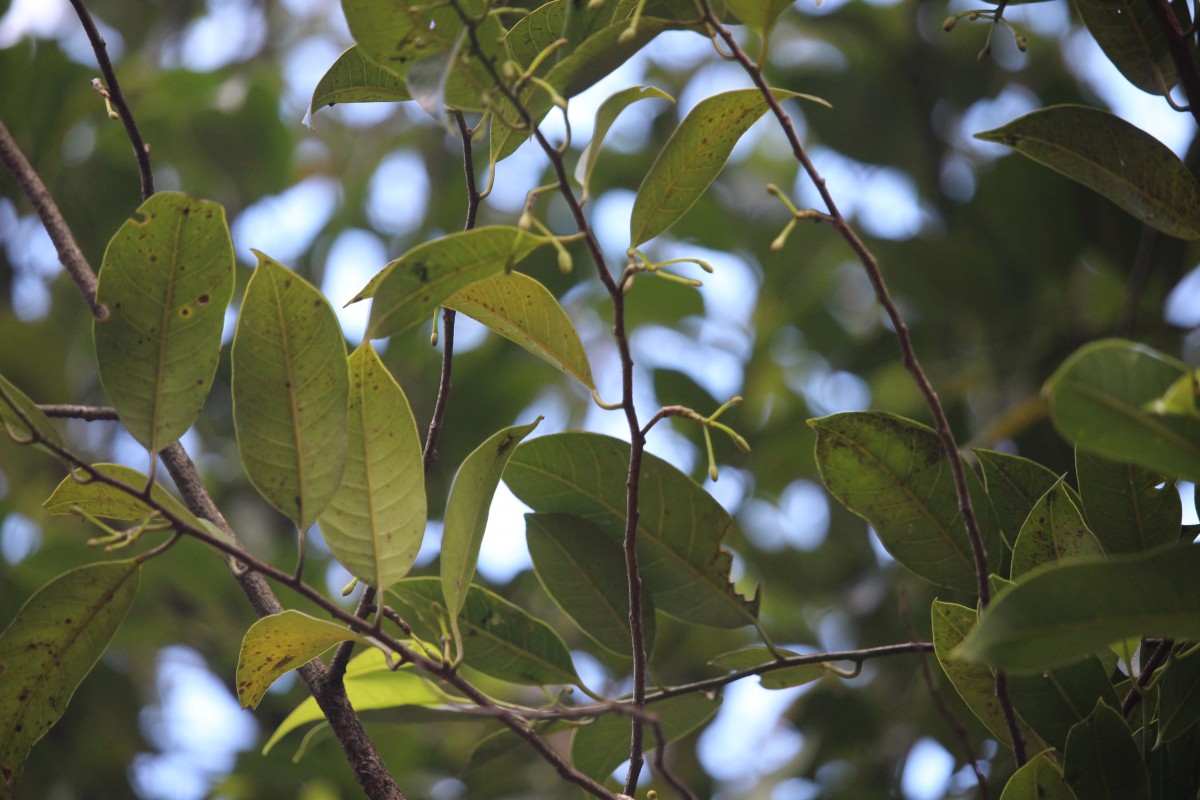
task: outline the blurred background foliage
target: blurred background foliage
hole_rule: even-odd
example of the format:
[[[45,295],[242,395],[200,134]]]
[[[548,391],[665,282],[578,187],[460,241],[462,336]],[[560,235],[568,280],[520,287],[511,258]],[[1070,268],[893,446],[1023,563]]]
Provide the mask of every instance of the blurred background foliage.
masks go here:
[[[969,137],[1041,105],[1068,101],[1113,106],[1184,154],[1194,128],[1154,97],[1125,95],[1063,1],[1009,7],[1008,15],[1029,39],[1028,55],[998,30],[993,59],[977,61],[987,27],[963,23],[947,36],[940,21],[968,3],[798,1],[773,35],[769,75],[776,86],[823,96],[834,108],[791,107],[835,198],[856,221],[882,263],[960,440],[1020,452],[1061,473],[1072,470],[1071,453],[1037,411],[1040,382],[1080,343],[1115,331],[1196,363],[1197,293],[1184,278],[1197,263],[1197,247],[1148,233],[1116,207],[1066,179]],[[763,189],[774,182],[806,206],[815,204],[777,130],[759,124],[735,152],[727,171],[653,253],[707,257],[718,270],[701,292],[650,277],[638,278],[629,300],[641,414],[678,402],[707,413],[736,393],[747,401],[724,417],[748,439],[750,455],[718,441],[721,480],[705,484],[741,523],[728,539],[740,585],[763,585],[762,618],[777,643],[826,650],[928,638],[930,588],[890,562],[861,521],[826,500],[814,467],[808,417],[870,407],[928,420],[860,268],[834,230],[801,225],[778,253],[769,248],[788,215]],[[465,198],[458,142],[412,105],[326,108],[302,126],[310,90],[349,39],[336,0],[93,0],[125,91],[151,150],[159,189],[179,189],[225,205],[241,265],[237,303],[257,247],[314,281],[339,305],[392,257],[462,224]],[[302,687],[283,679],[252,718],[229,696],[238,645],[253,616],[220,560],[187,541],[149,568],[131,616],[56,728],[35,748],[16,793],[19,798],[340,798],[358,794],[334,741],[317,733],[296,765],[297,735],[262,758],[261,741],[301,698]],[[672,749],[677,769],[701,796],[779,800],[968,797],[974,789],[950,727],[935,713],[915,656],[869,663],[858,678],[770,694],[751,685],[731,686],[717,721]],[[125,135],[89,85],[98,70],[66,2],[0,2],[0,115],[44,179],[95,267],[115,229],[139,206],[137,174]],[[39,401],[105,404],[95,371],[88,316],[29,207],[6,174],[0,177],[0,371]],[[547,415],[539,434],[581,426],[618,434],[624,424],[512,344],[462,322],[445,437],[429,480],[430,536],[417,573],[432,572],[444,497],[457,463],[497,428]],[[652,83],[681,101],[640,103],[617,128],[594,180],[590,209],[614,264],[619,264],[633,191],[682,113],[706,94],[746,83],[698,34],[666,36],[574,106],[578,148],[603,95],[637,82]],[[472,746],[492,728],[483,722],[394,724],[368,725],[409,797],[567,797],[575,793],[527,751],[464,771]],[[46,515],[40,504],[63,475],[58,464],[0,440],[0,620],[7,622],[35,588],[70,566],[94,560],[84,523]],[[227,349],[206,414],[184,441],[230,520],[255,553],[291,565],[294,537],[242,477],[232,436]],[[496,506],[480,578],[553,623],[573,647],[591,684],[621,687],[624,665],[600,657],[548,600],[528,569],[519,514],[511,501]],[[548,248],[525,267],[552,288],[579,326],[605,396],[615,395],[617,378],[603,293],[587,268],[560,276]],[[752,632],[703,630],[660,620],[652,673],[657,682],[678,683],[718,674],[708,660],[751,641]],[[383,355],[425,426],[435,397],[440,358],[424,330],[390,342]],[[547,180],[545,160],[528,145],[502,165],[480,223],[512,223],[527,190]],[[75,445],[95,458],[144,466],[144,453],[111,423],[66,424]],[[703,443],[694,426],[660,424],[649,447],[704,482]],[[998,796],[1008,761],[946,685],[942,693],[988,762]],[[310,558],[308,578],[336,594],[346,576],[326,558]],[[570,231],[561,200],[538,206],[557,231]],[[362,320],[347,315],[347,336],[360,337]]]

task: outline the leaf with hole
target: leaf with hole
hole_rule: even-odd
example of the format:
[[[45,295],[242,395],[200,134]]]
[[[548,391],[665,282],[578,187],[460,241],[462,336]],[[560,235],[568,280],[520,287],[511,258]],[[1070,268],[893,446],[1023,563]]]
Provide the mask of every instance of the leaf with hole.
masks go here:
[[[1038,671],[1075,661],[1112,643],[1135,636],[1200,639],[1200,553],[1200,547],[1188,544],[1134,555],[1085,559],[1039,568],[997,597],[954,655],[987,662],[998,668],[1025,672]]]
[[[844,506],[870,523],[887,551],[909,570],[938,585],[970,592],[976,591],[975,567],[971,547],[960,514],[950,465],[940,439],[932,429],[905,418],[881,412],[848,412],[808,421],[817,434],[816,461],[826,487]],[[999,534],[989,513],[989,505],[974,471],[966,470],[967,481],[986,552],[998,552]]]
[[[637,533],[639,563],[645,589],[652,595],[657,609],[687,623],[716,627],[736,627],[755,623],[759,602],[757,594],[749,600],[737,592],[729,580],[731,555],[719,545],[735,521],[707,492],[669,463],[646,452],[641,465],[640,512]],[[627,442],[592,433],[572,432],[543,436],[520,445],[503,476],[513,493],[537,513],[567,513],[591,521],[617,544],[624,540],[626,485],[630,452]]]
[[[467,315],[593,390],[595,386],[588,358],[575,327],[561,306],[548,289],[535,279],[520,273],[512,272],[493,276],[466,286],[444,301],[445,306]]]
[[[239,701],[243,708],[255,708],[272,683],[283,674],[303,666],[342,641],[366,642],[363,638],[343,625],[313,617],[295,610],[286,611],[259,619],[249,628],[242,641],[236,675],[236,686]]]
[[[1059,105],[1041,109],[1022,116],[997,129],[975,134],[976,138],[1005,145],[1027,157],[1098,192],[1147,225],[1175,237],[1192,240],[1200,238],[1200,185],[1189,169],[1168,147],[1137,127],[1106,111],[1077,105]]]
[[[532,432],[542,420],[541,416],[529,424],[502,429],[487,439],[466,458],[454,478],[446,505],[441,548],[441,579],[444,598],[452,616],[457,615],[464,603],[475,570],[491,504],[502,474],[518,443]]]
[[[1167,477],[1200,480],[1200,420],[1190,415],[1156,413],[1150,408],[1182,376],[1191,374],[1187,366],[1146,346],[1122,340],[1108,339],[1085,345],[1070,356],[1048,380],[1045,389],[1050,400],[1052,420],[1061,434],[1079,447],[1113,460],[1133,463]]]
[[[333,555],[354,576],[381,591],[408,573],[419,551],[426,524],[426,500],[421,439],[407,399],[368,341],[364,341],[349,357],[350,386],[346,465],[338,491],[319,517],[320,529]]]
[[[526,514],[526,540],[536,576],[550,597],[590,639],[614,655],[629,659],[631,650],[628,585],[622,548],[598,526],[580,517],[563,514],[536,514]],[[655,632],[654,606],[650,593],[642,594],[643,639],[648,653],[652,651]]]
[[[62,717],[75,691],[101,657],[133,604],[140,576],[140,561],[130,560],[90,564],[61,574],[30,596],[0,637],[0,720],[0,795],[11,796],[12,786],[20,774],[30,750]]]
[[[199,416],[217,370],[225,312],[234,288],[234,253],[224,210],[219,204],[174,192],[160,192],[147,199],[137,210],[141,218],[128,219],[109,242],[98,277],[97,300],[109,310],[108,318],[92,323],[101,383],[125,426],[137,441],[154,453],[179,439]]]
[[[325,298],[305,280],[272,259],[256,251],[259,261],[245,292],[232,349],[233,416],[239,449],[247,477],[264,498],[305,532],[338,491],[346,461],[349,381],[344,341],[337,318]]]

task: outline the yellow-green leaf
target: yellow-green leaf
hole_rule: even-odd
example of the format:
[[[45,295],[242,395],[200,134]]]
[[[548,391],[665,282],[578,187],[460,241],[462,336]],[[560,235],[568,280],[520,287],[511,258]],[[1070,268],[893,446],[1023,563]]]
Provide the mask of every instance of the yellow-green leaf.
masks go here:
[[[1066,781],[1061,770],[1047,752],[1042,752],[1032,758],[1016,771],[1009,779],[999,800],[1077,800],[1076,796]]]
[[[658,89],[650,86],[633,86],[617,92],[606,99],[597,111],[591,139],[579,157],[574,175],[575,179],[583,189],[582,202],[586,202],[591,176],[597,163],[605,137],[621,112],[630,105],[640,100],[653,98],[664,99],[674,103],[673,97]]]
[[[0,420],[11,439],[19,444],[27,444],[34,441],[48,442],[59,447],[63,446],[61,436],[50,420],[32,400],[4,377],[0,375]]]
[[[1200,185],[1185,164],[1166,146],[1142,130],[1107,111],[1076,105],[1059,105],[1041,109],[1022,116],[997,129],[976,134],[976,138],[1006,145],[1025,156],[1098,192],[1144,223],[1164,233],[1184,239],[1200,239]]]
[[[32,747],[55,725],[64,712],[74,692],[102,655],[125,617],[136,595],[140,572],[140,561],[130,560],[92,564],[74,569],[57,577],[30,597],[0,637],[0,759],[0,796],[11,796],[12,788]]]
[[[312,95],[309,111],[310,117],[324,107],[342,103],[400,102],[411,99],[404,81],[391,72],[364,57],[358,46],[354,45],[343,52],[319,81]]]
[[[139,497],[134,494],[114,487],[99,480],[89,479],[82,470],[76,469],[74,475],[63,479],[43,505],[51,514],[64,514],[77,513],[77,509],[93,516],[119,520],[145,520],[156,512]],[[101,474],[132,487],[137,492],[141,492],[147,483],[147,476],[142,472],[119,464],[99,463],[92,466]],[[156,481],[151,488],[151,498],[177,516],[199,528],[200,523],[188,509]]]
[[[323,296],[305,280],[267,256],[257,252],[259,263],[246,290],[233,344],[232,361],[233,414],[240,454],[248,478],[266,499],[305,531],[337,493],[346,461],[349,381],[344,341],[335,314]]]
[[[1038,566],[1080,556],[1101,555],[1103,551],[1068,492],[1064,481],[1060,479],[1033,507],[1019,533],[1012,554],[1011,577],[1015,580]]]
[[[363,638],[343,625],[313,617],[295,610],[289,610],[257,620],[243,637],[236,674],[236,686],[239,701],[243,708],[255,708],[267,690],[278,677],[309,662],[342,641],[365,642]]]
[[[178,439],[199,416],[217,370],[225,312],[234,288],[234,254],[222,206],[175,192],[160,192],[147,199],[138,210],[141,219],[127,219],[108,245],[98,277],[97,300],[109,309],[108,318],[94,321],[94,337],[101,381],[123,423],[135,439],[154,453]]]
[[[354,576],[381,591],[408,573],[420,548],[426,521],[426,502],[421,441],[412,412],[403,391],[383,365],[369,342],[364,341],[349,357],[350,387],[346,466],[339,489],[319,518],[322,533],[333,555]]]
[[[499,274],[466,286],[444,301],[444,305],[469,316],[577,380],[590,389],[595,388],[588,358],[576,330],[559,303],[546,287],[536,280],[520,273]]]

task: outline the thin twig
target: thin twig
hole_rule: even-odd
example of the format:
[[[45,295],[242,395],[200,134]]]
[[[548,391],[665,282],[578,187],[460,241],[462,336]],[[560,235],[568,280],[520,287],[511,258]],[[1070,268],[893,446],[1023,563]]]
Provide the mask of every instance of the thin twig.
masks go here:
[[[901,351],[903,362],[925,399],[951,470],[958,506],[972,551],[976,588],[981,607],[986,608],[990,599],[988,557],[970,496],[965,471],[955,438],[940,400],[918,359],[906,324],[886,284],[878,261],[840,211],[823,178],[813,164],[797,133],[790,117],[770,90],[761,68],[745,51],[718,18],[707,0],[698,0],[706,22],[714,32],[714,39],[719,38],[758,88],[789,142],[793,155],[818,191],[835,227],[853,251],[866,272],[879,302],[890,320]],[[996,693],[1011,731],[1014,756],[1019,767],[1025,760],[1023,737],[1015,725],[1015,712],[1012,708],[1003,674],[997,672]]]
[[[107,51],[107,44],[97,28],[94,21],[82,0],[70,0],[78,16],[94,52],[103,77],[108,98],[123,124],[135,154],[141,183],[141,193],[143,201],[147,199],[155,192],[152,171],[149,159],[149,147],[143,139],[119,84],[117,76]]]
[[[339,683],[343,681],[348,663],[355,644],[354,640],[346,640],[339,644],[330,660],[328,681]],[[367,585],[364,590],[355,611],[355,616],[365,620],[376,609],[375,602],[376,591],[375,587]]]
[[[1188,102],[1188,109],[1200,127],[1200,73],[1192,52],[1193,48],[1183,30],[1169,0],[1145,0],[1149,8],[1163,34],[1176,71]]]
[[[108,310],[96,300],[97,281],[95,273],[75,241],[66,222],[62,216],[48,190],[37,173],[29,163],[4,124],[0,120],[0,159],[13,176],[22,192],[30,202],[54,244],[60,262],[71,276],[94,318],[102,320],[108,317]]]
[[[1123,700],[1121,706],[1122,715],[1127,717],[1142,699],[1142,690],[1146,687],[1158,666],[1165,660],[1173,645],[1173,640],[1164,639],[1159,641],[1155,649],[1147,659],[1136,681]]]

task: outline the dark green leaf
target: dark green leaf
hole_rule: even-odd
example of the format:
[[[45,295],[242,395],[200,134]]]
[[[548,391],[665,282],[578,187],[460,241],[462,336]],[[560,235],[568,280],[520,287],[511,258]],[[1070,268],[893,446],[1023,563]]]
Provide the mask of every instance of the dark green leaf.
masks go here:
[[[1019,675],[1010,673],[1008,680],[1010,697],[1022,720],[1043,739],[1061,752],[1064,747],[1071,727],[1088,716],[1099,699],[1114,707],[1119,707],[1120,701],[1109,677],[1112,672],[1112,662],[1107,667],[1096,655],[1090,655],[1081,660],[1041,674]],[[1115,656],[1105,655],[1115,664]]]
[[[686,622],[716,627],[734,627],[754,623],[758,608],[758,597],[748,600],[737,593],[728,579],[731,555],[719,547],[721,539],[734,523],[729,514],[706,492],[675,467],[649,454],[645,454],[641,469],[640,514],[637,533],[639,560],[645,588],[653,597],[657,609]],[[629,444],[599,434],[571,432],[540,437],[519,446],[503,478],[517,497],[539,513],[564,513],[582,517],[598,525],[613,541],[623,542],[625,526],[625,478],[628,471]]]
[[[1068,358],[1046,383],[1053,421],[1061,433],[1078,447],[1121,462],[1129,461],[1169,477],[1200,481],[1200,419],[1187,415],[1157,413],[1150,408],[1180,377],[1191,374],[1185,365],[1145,346],[1121,340],[1111,339],[1085,345]]]
[[[970,544],[962,522],[949,463],[937,433],[923,425],[894,415],[879,412],[841,413],[808,422],[817,431],[816,458],[824,483],[833,496],[872,525],[886,549],[902,564],[932,583],[966,591],[976,590],[975,569]],[[986,521],[987,501],[972,470],[966,471],[976,513],[982,523]],[[990,525],[984,545],[988,552],[997,552],[998,535]]]
[[[1083,506],[1090,527],[1106,551],[1113,554],[1137,552],[1178,541],[1182,517],[1182,503],[1175,485],[1146,470],[1131,464],[1117,463],[1077,447],[1076,452],[1076,468]]]
[[[1023,457],[994,451],[977,449],[973,451],[979,459],[982,468],[987,493],[997,514],[999,526],[1010,548],[1015,543],[1017,536],[1034,505],[1058,481],[1058,476],[1042,465]]]
[[[1200,655],[1194,652],[1184,658],[1172,657],[1160,684],[1159,703],[1159,744],[1177,739],[1195,726],[1200,719]]]
[[[1014,581],[1038,566],[1080,556],[1101,555],[1103,551],[1084,521],[1080,512],[1068,492],[1065,483],[1061,478],[1034,506],[1021,529],[1013,549],[1011,575]]]
[[[1038,754],[1017,770],[1009,779],[999,800],[1077,800],[1076,796],[1066,781],[1062,771],[1046,751]]]
[[[139,582],[140,561],[130,560],[85,565],[60,575],[30,597],[0,637],[0,718],[5,722],[0,727],[0,795],[8,797],[31,749],[59,720],[79,685],[104,653],[133,602]]]
[[[1074,661],[1113,642],[1138,636],[1200,639],[1200,550],[1200,546],[1184,545],[1141,554],[1100,559],[1087,559],[1039,568],[992,603],[956,655],[987,662],[999,668],[1023,671],[1036,671]]]
[[[1187,167],[1169,148],[1137,127],[1106,111],[1082,106],[1060,105],[1045,108],[1020,117],[997,129],[975,134],[977,138],[1002,144],[1100,193],[1144,223],[1164,233],[1184,239],[1200,239],[1200,186]]]
[[[1064,756],[1064,775],[1077,796],[1089,800],[1149,800],[1149,782],[1146,768],[1128,727],[1119,713],[1102,702],[1098,702],[1089,718],[1075,725],[1068,736]]]
[[[563,514],[526,514],[527,543],[536,575],[550,597],[593,641],[613,654],[628,658],[631,650],[628,591],[624,558],[622,548],[598,526],[580,517]],[[652,650],[655,628],[654,606],[650,594],[642,593],[643,638],[647,652]]]
[[[1151,94],[1164,95],[1179,81],[1165,37],[1147,3],[1136,0],[1074,0],[1074,4],[1084,24],[1104,53],[1128,81],[1141,90]],[[1187,26],[1189,17],[1185,4],[1180,28]]]
[[[108,308],[108,318],[94,321],[94,336],[101,381],[123,423],[135,439],[154,453],[179,439],[199,416],[217,370],[225,312],[234,288],[234,253],[222,206],[175,192],[160,192],[147,199],[137,210],[143,219],[128,219],[109,243],[98,278],[97,301]]]
[[[360,636],[341,624],[315,618],[295,610],[288,610],[258,620],[249,628],[242,641],[237,668],[236,683],[238,698],[243,708],[255,708],[272,683],[283,674],[302,666],[343,641],[365,642]]]

